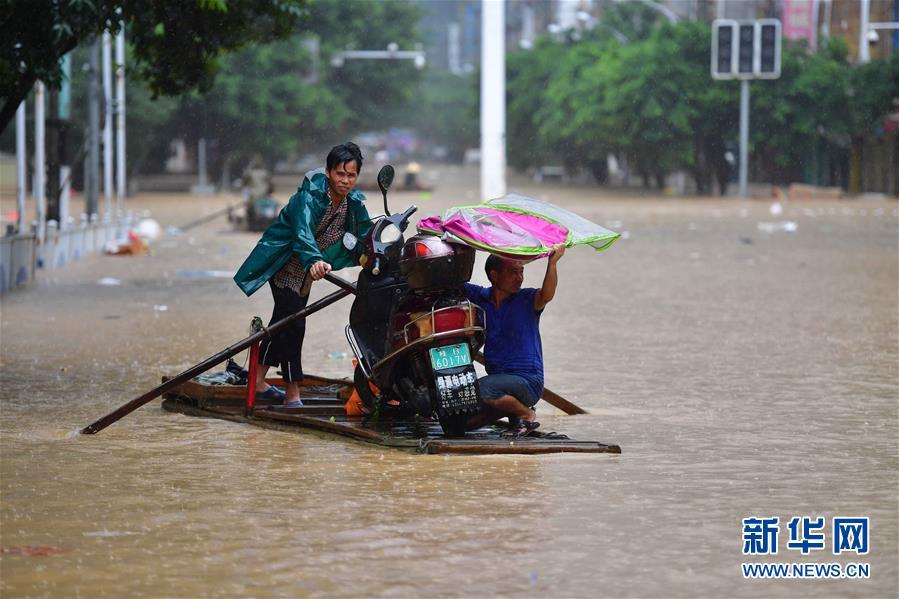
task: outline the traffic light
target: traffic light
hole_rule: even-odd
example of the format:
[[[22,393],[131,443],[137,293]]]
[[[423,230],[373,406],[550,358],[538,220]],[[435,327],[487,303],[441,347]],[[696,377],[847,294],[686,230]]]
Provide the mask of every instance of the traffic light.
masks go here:
[[[712,77],[716,79],[729,79],[733,78],[733,71],[734,47],[736,22],[731,20],[716,20],[713,25],[712,52],[712,63],[711,65]]]
[[[721,19],[713,21],[711,64],[711,74],[714,79],[775,79],[780,76],[781,62],[781,22],[777,19],[742,20]]]
[[[741,22],[738,27],[738,45],[737,68],[737,76],[741,78],[751,78],[754,71],[755,41],[755,24],[752,22]]]
[[[758,33],[758,40],[756,45],[758,49],[758,61],[754,70],[757,77],[762,78],[778,78],[780,74],[781,40],[781,22],[776,19],[762,19],[756,22]]]

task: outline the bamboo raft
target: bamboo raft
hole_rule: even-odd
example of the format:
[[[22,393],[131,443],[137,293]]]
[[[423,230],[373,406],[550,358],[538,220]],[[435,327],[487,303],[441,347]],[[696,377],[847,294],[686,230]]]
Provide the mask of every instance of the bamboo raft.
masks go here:
[[[445,438],[437,421],[400,420],[383,418],[376,422],[346,415],[344,405],[352,391],[352,382],[342,379],[332,379],[307,375],[303,383],[303,407],[286,407],[258,398],[252,410],[246,410],[247,387],[232,385],[212,385],[190,380],[170,390],[164,395],[163,408],[169,411],[194,416],[215,418],[281,430],[311,430],[333,434],[372,444],[425,454],[536,454],[559,453],[621,453],[620,447],[592,441],[576,441],[555,433],[532,431],[529,436],[513,438],[500,426],[485,427],[468,433],[464,438]],[[283,385],[281,378],[270,378],[268,384]]]

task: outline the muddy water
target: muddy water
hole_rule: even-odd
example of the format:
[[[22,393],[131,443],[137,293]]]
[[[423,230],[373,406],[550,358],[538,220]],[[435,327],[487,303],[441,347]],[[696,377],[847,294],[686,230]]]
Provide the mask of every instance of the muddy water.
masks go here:
[[[772,217],[767,202],[646,200],[575,189],[528,189],[521,190],[549,197],[627,235],[606,253],[574,248],[560,263],[560,289],[542,322],[548,386],[590,411],[590,415],[566,418],[545,405],[539,411],[545,429],[622,445],[622,456],[448,457],[410,455],[314,434],[292,434],[171,414],[152,403],[96,436],[78,436],[75,431],[158,382],[242,337],[252,314],[268,316],[272,299],[264,292],[246,300],[229,279],[186,275],[185,271],[234,270],[255,242],[255,235],[231,232],[223,219],[154,243],[154,255],[137,258],[96,257],[41,277],[38,284],[3,297],[0,384],[0,542],[15,553],[0,553],[0,592],[4,597],[485,596],[782,596],[786,595],[895,596],[899,473],[897,450],[897,284],[897,204],[860,202],[794,204]],[[779,516],[784,523],[777,562],[862,562],[820,551],[806,558],[786,548],[786,520],[794,515],[871,517],[871,579],[863,581],[744,581],[740,568],[742,557],[741,519],[750,515]],[[341,331],[350,304],[344,299],[310,321],[304,360],[307,371],[336,377],[350,374],[349,360],[328,355],[347,351]],[[228,198],[144,197],[132,201],[167,225],[182,223],[226,204]],[[433,198],[396,194],[395,209],[415,200],[424,215],[475,197],[476,183],[447,172]],[[796,232],[764,232],[758,222],[797,222]],[[543,265],[528,266],[526,285],[540,285]],[[316,284],[314,297],[330,291],[328,284]],[[97,285],[103,276],[119,280],[119,285]]]

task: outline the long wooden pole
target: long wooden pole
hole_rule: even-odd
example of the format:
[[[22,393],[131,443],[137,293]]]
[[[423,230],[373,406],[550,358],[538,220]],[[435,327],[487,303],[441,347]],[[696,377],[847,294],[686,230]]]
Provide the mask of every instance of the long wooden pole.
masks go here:
[[[246,338],[197,364],[144,394],[132,400],[81,430],[81,434],[95,434],[118,420],[171,389],[217,365],[270,335],[279,331],[297,319],[305,317],[351,294],[349,290],[341,288],[301,310]]]
[[[247,200],[242,200],[209,214],[200,217],[176,229],[180,232],[183,232],[204,223],[208,222],[228,213],[229,211],[249,204]]]
[[[583,414],[587,414],[588,412],[557,394],[548,388],[544,387],[542,395],[543,400],[569,415]],[[485,366],[485,359],[483,353],[479,352],[475,355],[475,360]]]

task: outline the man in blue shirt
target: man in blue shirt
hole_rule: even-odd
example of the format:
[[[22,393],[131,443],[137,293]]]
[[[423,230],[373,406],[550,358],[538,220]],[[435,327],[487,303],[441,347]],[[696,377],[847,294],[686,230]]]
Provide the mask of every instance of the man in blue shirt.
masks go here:
[[[491,287],[487,288],[468,283],[464,284],[467,298],[485,310],[487,331],[484,351],[487,375],[479,379],[481,399],[493,414],[474,419],[470,426],[479,426],[506,414],[522,435],[538,427],[533,409],[543,391],[543,363],[542,346],[539,329],[539,320],[544,308],[554,297],[558,282],[557,262],[564,254],[566,245],[560,244],[553,247],[549,257],[545,276],[541,288],[521,288],[523,281],[523,266],[521,262],[489,255],[485,268]]]

